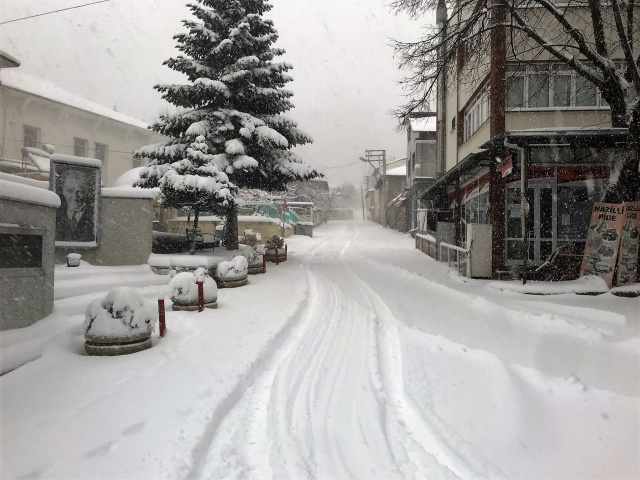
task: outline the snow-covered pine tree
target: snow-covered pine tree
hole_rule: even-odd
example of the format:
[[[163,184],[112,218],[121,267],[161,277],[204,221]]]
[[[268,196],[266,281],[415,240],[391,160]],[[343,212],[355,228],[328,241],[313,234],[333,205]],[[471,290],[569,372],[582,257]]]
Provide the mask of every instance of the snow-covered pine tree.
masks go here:
[[[321,175],[301,160],[290,148],[311,142],[311,138],[300,130],[295,122],[282,114],[292,108],[292,92],[282,87],[292,79],[286,72],[293,67],[288,63],[273,61],[285,51],[272,45],[279,38],[272,21],[262,18],[272,7],[266,0],[198,0],[189,7],[195,19],[182,21],[188,32],[176,35],[177,47],[183,54],[164,62],[172,69],[186,75],[189,83],[185,85],[159,85],[155,87],[166,100],[179,108],[177,112],[164,115],[150,128],[170,138],[166,142],[142,148],[135,155],[139,157],[148,157],[153,161],[142,172],[138,186],[151,187],[158,185],[172,163],[182,158],[185,149],[196,136],[204,136],[212,154],[211,163],[227,174],[236,186],[267,190],[283,190],[291,181],[312,179]],[[228,249],[237,249],[237,208],[232,208],[227,215]]]
[[[200,211],[211,211],[217,214],[225,215],[231,210],[237,207],[236,197],[237,187],[229,181],[228,176],[219,170],[215,164],[213,156],[207,153],[208,148],[204,136],[199,136],[182,152],[183,159],[168,165],[159,181],[160,193],[160,204],[165,207],[182,208],[190,208],[194,214],[194,231],[190,251],[191,255],[195,253],[196,237]]]

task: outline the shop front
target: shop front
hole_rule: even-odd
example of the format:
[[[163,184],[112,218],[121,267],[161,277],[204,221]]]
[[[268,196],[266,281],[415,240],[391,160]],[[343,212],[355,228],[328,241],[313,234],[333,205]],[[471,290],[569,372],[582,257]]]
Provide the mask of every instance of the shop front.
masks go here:
[[[467,225],[474,223],[487,223],[493,225],[493,274],[511,271],[517,266],[538,266],[560,248],[570,268],[577,272],[584,249],[593,204],[601,199],[613,167],[623,158],[629,138],[625,129],[605,129],[588,131],[530,131],[510,132],[496,137],[482,146],[487,150],[468,157],[444,175],[424,196],[434,201],[434,208],[446,208],[454,212],[457,245],[465,247]],[[522,191],[526,192],[524,202],[521,196]],[[505,147],[505,141],[511,148]]]

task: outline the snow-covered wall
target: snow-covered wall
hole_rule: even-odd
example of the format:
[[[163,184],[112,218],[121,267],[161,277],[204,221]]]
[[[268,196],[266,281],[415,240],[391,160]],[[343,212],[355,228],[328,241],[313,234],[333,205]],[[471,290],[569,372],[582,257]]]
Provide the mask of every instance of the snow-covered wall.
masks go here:
[[[42,234],[42,248],[41,267],[33,268],[1,268],[2,265],[21,263],[11,252],[4,254],[15,258],[0,258],[0,330],[4,330],[28,326],[50,314],[53,308],[54,292],[54,268],[55,202],[51,202],[47,205],[47,193],[54,201],[57,196],[48,191],[13,183],[12,184],[26,189],[40,191],[45,198],[43,202],[27,201],[0,195],[0,234]],[[11,182],[5,182],[5,187]]]
[[[134,191],[130,196],[123,192],[114,195],[115,189],[103,189],[101,200],[98,230],[98,248],[89,249],[57,247],[55,253],[55,259],[57,264],[64,264],[68,253],[76,252],[82,254],[82,259],[93,265],[115,266],[124,265],[137,265],[146,264],[151,251],[152,244],[153,210],[153,200],[148,192],[144,192],[138,197]]]

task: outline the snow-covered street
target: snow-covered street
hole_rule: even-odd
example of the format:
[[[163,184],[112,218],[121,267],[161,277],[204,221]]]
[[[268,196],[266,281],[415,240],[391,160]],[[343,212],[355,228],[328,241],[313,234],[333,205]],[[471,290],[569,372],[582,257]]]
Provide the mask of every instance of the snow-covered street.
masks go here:
[[[155,299],[168,279],[141,267],[80,267],[73,275],[87,271],[87,279],[74,278],[65,266],[56,272],[56,304],[53,315],[26,329],[0,332],[3,372],[31,357],[37,358],[1,376],[1,478],[551,478],[638,478],[640,474],[640,299],[569,294],[550,296],[525,295],[492,288],[489,281],[468,280],[414,249],[414,239],[369,222],[331,222],[315,230],[313,238],[296,236],[289,239],[289,260],[279,266],[269,265],[267,274],[252,276],[247,287],[220,290],[218,311],[167,313],[167,337],[153,336],[153,349],[122,357],[91,357],[84,355],[81,329],[85,305],[121,280],[126,284],[139,286],[146,297]]]

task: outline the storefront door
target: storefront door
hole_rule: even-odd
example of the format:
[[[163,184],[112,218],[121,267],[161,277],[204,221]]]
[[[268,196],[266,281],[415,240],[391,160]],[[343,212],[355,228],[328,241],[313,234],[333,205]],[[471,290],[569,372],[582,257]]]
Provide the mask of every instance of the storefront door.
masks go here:
[[[553,187],[548,184],[538,184],[528,188],[527,193],[528,213],[527,211],[526,225],[528,236],[528,261],[534,264],[539,264],[553,252],[554,234],[555,203],[553,201]],[[520,195],[520,187],[507,187],[506,203],[507,264],[521,264],[524,260],[524,251],[522,237],[521,219],[522,215]]]

